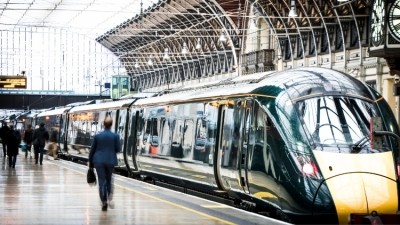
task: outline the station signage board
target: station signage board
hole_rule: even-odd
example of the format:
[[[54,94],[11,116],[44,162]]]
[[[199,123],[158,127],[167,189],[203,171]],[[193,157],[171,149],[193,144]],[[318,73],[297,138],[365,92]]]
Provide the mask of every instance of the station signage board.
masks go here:
[[[0,76],[0,88],[17,89],[26,89],[27,87],[27,78],[24,76]]]

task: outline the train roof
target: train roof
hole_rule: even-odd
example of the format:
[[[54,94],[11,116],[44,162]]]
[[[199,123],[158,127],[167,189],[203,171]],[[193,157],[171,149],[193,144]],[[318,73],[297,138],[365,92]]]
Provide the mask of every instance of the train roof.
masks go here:
[[[286,93],[293,99],[303,98],[307,96],[329,94],[336,94],[352,96],[361,98],[365,98],[371,95],[365,86],[358,80],[350,76],[339,71],[325,68],[309,67],[277,72],[268,72],[256,74],[251,77],[244,76],[222,82],[212,85],[189,89],[185,89],[150,98],[137,100],[134,105],[151,105],[166,102],[178,102],[192,101],[204,99],[242,95],[261,95],[273,97],[277,97],[282,92]]]
[[[135,102],[135,99],[125,99],[123,100],[114,101],[104,102],[95,104],[83,105],[74,107],[68,112],[90,111],[92,110],[107,109],[118,108],[125,107],[129,107],[134,100]]]
[[[72,107],[60,107],[62,108],[58,108],[50,110],[44,111],[38,114],[37,117],[41,117],[55,115],[59,115],[64,113]]]
[[[121,97],[120,99],[122,100],[125,99],[132,99],[145,98],[154,96],[157,93],[151,92],[139,92],[137,93],[129,94]]]
[[[327,95],[336,95],[349,96],[366,100],[371,101],[378,95],[373,96],[371,92],[366,85],[359,80],[347,74],[336,70],[324,68],[313,68],[301,68],[274,73],[273,76],[269,76],[265,79],[262,79],[259,83],[260,87],[256,88],[252,93],[261,93],[265,95],[276,96],[283,91],[290,96],[291,100],[295,101],[316,96]]]

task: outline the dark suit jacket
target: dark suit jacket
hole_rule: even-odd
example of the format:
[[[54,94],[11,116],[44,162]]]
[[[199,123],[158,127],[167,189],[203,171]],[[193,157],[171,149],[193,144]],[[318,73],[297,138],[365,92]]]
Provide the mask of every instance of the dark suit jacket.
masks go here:
[[[118,163],[116,154],[120,151],[121,146],[120,143],[120,139],[119,135],[110,131],[106,129],[98,134],[94,137],[89,156],[89,162],[93,165],[99,164],[114,165],[114,167]]]

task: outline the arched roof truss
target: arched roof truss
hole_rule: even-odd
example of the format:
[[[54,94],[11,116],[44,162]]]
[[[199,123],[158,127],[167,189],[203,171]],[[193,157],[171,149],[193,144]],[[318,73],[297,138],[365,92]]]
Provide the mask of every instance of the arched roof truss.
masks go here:
[[[244,13],[244,0],[222,1],[186,0],[164,0],[145,10],[140,14],[95,39],[108,48],[120,58],[128,73],[142,88],[146,88],[180,82],[193,79],[227,73],[235,73],[237,69],[237,59],[240,54],[240,39],[241,32],[238,25],[241,21],[240,13]],[[227,40],[221,40],[221,35],[225,36]]]
[[[263,20],[269,25],[268,29],[273,31],[278,51],[277,55],[284,61],[292,61],[316,57],[315,63],[317,67],[323,65],[333,68],[338,60],[333,58],[333,53],[344,52],[349,49],[362,48],[368,45],[368,36],[369,13],[371,1],[365,0],[342,1],[332,0],[294,0],[297,17],[290,17],[289,13],[292,6],[290,0],[286,1],[274,0],[257,0],[251,1],[255,10],[254,15],[248,15],[249,18],[254,18],[257,20]],[[345,57],[342,57],[343,62]]]
[[[294,0],[294,6],[297,16],[292,18],[289,14],[293,0],[224,0],[220,1],[210,0],[163,0],[145,10],[139,15],[126,21],[120,25],[97,38],[99,42],[118,55],[129,74],[141,88],[149,88],[227,73],[236,75],[245,70],[252,62],[255,69],[266,64],[258,58],[260,55],[267,59],[264,54],[268,50],[274,50],[275,62],[279,60],[289,66],[283,68],[290,69],[296,60],[300,62],[296,66],[321,66],[333,68],[351,66],[348,62],[358,61],[357,65],[361,65],[364,52],[362,48],[368,46],[368,36],[369,12],[372,1],[368,0],[354,0],[345,2],[334,0]],[[251,37],[248,33],[248,26],[253,20],[257,25],[264,24],[262,29],[257,32],[260,36],[268,38],[268,43],[274,43],[259,47],[251,52],[246,52],[246,39]],[[353,57],[348,57],[346,52],[350,49],[359,49],[360,54]],[[221,35],[226,36],[226,41],[221,41]],[[338,52],[342,52],[344,56],[338,57]],[[252,72],[262,72],[256,69]]]

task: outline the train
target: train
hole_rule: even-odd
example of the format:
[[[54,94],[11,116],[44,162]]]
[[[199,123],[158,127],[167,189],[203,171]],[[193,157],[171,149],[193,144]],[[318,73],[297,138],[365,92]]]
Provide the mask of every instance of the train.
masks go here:
[[[102,122],[106,116],[111,116],[114,121],[112,130],[121,136],[122,149],[118,156],[118,169],[126,171],[129,175],[149,178],[213,194],[226,196],[244,207],[250,207],[269,216],[293,223],[340,224],[356,224],[376,220],[388,223],[398,223],[399,197],[399,128],[394,115],[385,99],[370,86],[342,72],[330,69],[313,67],[261,73],[211,82],[202,85],[169,90],[158,93],[139,93],[128,98],[115,101],[87,102],[44,111],[36,115],[35,123],[45,122],[47,128],[57,132],[59,153],[76,160],[87,160],[93,136],[102,130]]]

